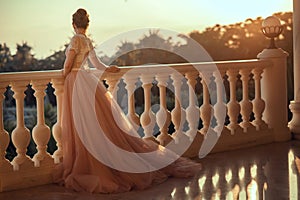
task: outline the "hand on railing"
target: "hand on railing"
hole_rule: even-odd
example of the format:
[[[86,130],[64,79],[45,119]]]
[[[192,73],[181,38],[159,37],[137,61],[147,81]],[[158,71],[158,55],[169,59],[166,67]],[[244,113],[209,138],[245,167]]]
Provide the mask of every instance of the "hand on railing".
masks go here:
[[[120,67],[119,69],[118,66],[114,65],[107,67],[105,71],[108,72],[112,73],[116,73],[120,71]]]

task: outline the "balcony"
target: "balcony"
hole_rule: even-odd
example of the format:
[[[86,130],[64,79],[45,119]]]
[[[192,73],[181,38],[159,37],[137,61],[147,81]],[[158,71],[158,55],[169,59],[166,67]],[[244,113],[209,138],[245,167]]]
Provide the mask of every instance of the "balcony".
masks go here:
[[[108,85],[108,89],[116,99],[122,99],[119,103],[136,129],[140,131],[143,138],[153,140],[187,157],[203,157],[207,154],[232,150],[272,143],[276,141],[288,141],[292,138],[287,125],[286,74],[286,59],[287,55],[282,49],[266,49],[258,55],[258,59],[233,61],[185,64],[157,65],[123,67],[120,72],[110,75],[104,73],[101,79]],[[3,95],[7,86],[11,86],[16,104],[16,128],[12,131],[11,136],[4,130],[2,114],[0,120],[0,149],[1,153],[0,178],[0,191],[6,191],[48,184],[52,183],[51,173],[56,164],[62,161],[61,126],[61,116],[64,81],[61,70],[55,71],[45,71],[10,73],[0,73],[0,91]],[[25,126],[24,119],[24,92],[29,84],[35,92],[37,122],[31,133]],[[44,103],[45,89],[50,82],[55,91],[57,106],[57,123],[50,129],[45,123]],[[10,141],[16,149],[16,156],[10,161],[6,159],[6,150]],[[51,134],[55,140],[57,149],[51,154],[46,150]],[[31,156],[26,155],[27,149],[31,139],[36,145],[37,153]],[[142,100],[142,108],[138,113],[136,105]],[[140,94],[132,95],[138,89],[142,90]],[[98,73],[95,69],[90,73]],[[171,146],[169,141],[175,141]],[[2,105],[0,112],[4,112]]]
[[[203,163],[203,172],[192,179],[172,179],[158,186],[142,191],[134,191],[123,194],[95,195],[76,193],[53,184],[51,175],[54,167],[63,160],[61,137],[61,123],[62,101],[64,90],[64,80],[61,70],[11,73],[0,73],[0,80],[0,199],[72,199],[76,198],[93,199],[139,199],[156,194],[152,199],[247,199],[297,199],[299,195],[298,187],[300,168],[299,153],[299,141],[291,140],[291,131],[295,133],[294,138],[299,139],[300,128],[299,83],[299,59],[294,58],[295,88],[295,101],[290,102],[290,108],[293,113],[293,119],[288,123],[287,111],[286,60],[287,54],[281,49],[272,48],[263,50],[256,59],[218,62],[123,67],[120,72],[113,75],[104,74],[100,77],[107,85],[109,90],[118,102],[134,126],[145,140],[152,140],[185,156],[193,158]],[[2,114],[7,108],[3,106],[4,94],[9,86],[14,93],[16,120],[16,126],[10,134],[4,128],[4,119]],[[36,101],[36,109],[37,122],[31,132],[25,124],[24,92],[29,85],[33,88]],[[56,100],[57,122],[51,127],[47,126],[45,120],[45,89],[50,83],[53,87]],[[16,148],[16,155],[8,160],[7,148],[10,144]],[[47,152],[50,137],[55,139],[55,152]],[[298,17],[294,17],[294,36],[299,37]],[[36,145],[36,152],[32,155],[26,154],[30,143]],[[299,55],[299,40],[294,40],[294,54]],[[299,15],[300,8],[297,0],[294,4],[295,15]],[[90,72],[97,74],[96,69]]]

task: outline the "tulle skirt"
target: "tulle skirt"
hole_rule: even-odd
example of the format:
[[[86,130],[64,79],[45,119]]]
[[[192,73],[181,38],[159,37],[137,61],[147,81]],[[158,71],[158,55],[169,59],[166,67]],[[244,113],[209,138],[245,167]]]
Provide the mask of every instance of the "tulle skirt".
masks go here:
[[[114,101],[110,94],[96,76],[87,70],[71,71],[65,79],[63,101],[62,124],[63,162],[58,165],[54,173],[54,181],[59,184],[63,185],[76,191],[84,191],[92,193],[111,193],[124,192],[136,189],[144,189],[156,184],[166,181],[168,177],[190,177],[196,175],[201,169],[201,164],[186,158],[182,158],[171,151],[151,141],[140,138],[118,106]]]

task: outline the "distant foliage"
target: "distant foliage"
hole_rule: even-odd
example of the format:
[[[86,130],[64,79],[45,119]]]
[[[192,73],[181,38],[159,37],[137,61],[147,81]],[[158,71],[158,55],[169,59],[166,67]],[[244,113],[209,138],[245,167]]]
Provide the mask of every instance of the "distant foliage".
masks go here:
[[[131,65],[139,65],[149,63],[176,63],[187,62],[175,53],[184,51],[194,53],[190,43],[192,39],[202,45],[214,60],[231,60],[256,58],[258,53],[268,46],[269,40],[261,33],[261,26],[263,19],[259,17],[255,19],[247,19],[243,22],[227,25],[221,25],[217,24],[213,27],[209,27],[202,31],[195,30],[187,34],[189,36],[181,35],[177,35],[185,41],[182,43],[178,42],[174,43],[172,37],[165,38],[159,34],[159,30],[149,30],[149,33],[142,36],[136,43],[124,41],[120,43],[114,55],[110,57],[106,55],[99,56],[104,63],[116,64],[120,66]],[[65,50],[68,44],[65,44],[63,49],[57,51],[48,57],[39,60],[35,58],[31,52],[31,48],[26,42],[21,45],[17,44],[17,51],[15,55],[11,55],[10,50],[5,43],[0,45],[0,72],[40,70],[46,70],[61,69],[65,58]],[[292,63],[293,50],[292,47],[292,12],[286,12],[273,14],[281,19],[285,27],[283,32],[276,41],[277,45],[289,53],[289,67]],[[154,44],[159,49],[144,49],[149,44]]]
[[[10,50],[6,45],[4,42],[4,44],[0,44],[0,72],[8,72],[29,71],[52,70],[57,69],[61,69],[63,65],[63,63],[65,59],[65,49],[54,52],[53,54],[48,57],[44,59],[39,59],[34,58],[34,56],[31,52],[32,47],[31,47],[25,42],[22,44],[17,44],[17,50],[15,55],[11,55]],[[66,44],[65,47],[66,49]]]
[[[182,43],[173,43],[171,37],[165,38],[159,34],[159,31],[152,31],[150,30],[148,35],[146,34],[139,40],[135,43],[125,41],[120,44],[116,52],[107,63],[112,63],[120,66],[131,65],[138,65],[148,63],[174,63],[187,62],[183,59],[176,55],[176,52],[186,52],[193,53],[193,48],[191,44],[191,40],[198,42],[209,53],[213,60],[217,61],[226,60],[249,59],[256,58],[259,52],[268,47],[269,41],[263,34],[261,31],[262,18],[258,17],[257,19],[248,19],[243,22],[227,25],[222,25],[216,24],[215,26],[206,28],[204,31],[200,31],[196,30],[188,33],[188,37],[184,35],[178,35],[186,42]],[[284,30],[280,36],[276,40],[277,46],[288,52],[290,56],[288,61],[289,67],[292,63],[292,56],[293,52],[292,45],[292,12],[286,13],[275,13],[274,15],[280,18],[284,24]],[[157,44],[157,49],[141,49],[147,46],[148,43]],[[158,49],[163,46],[166,51],[160,50]],[[108,59],[105,55],[105,61]]]
[[[269,41],[261,32],[261,26],[263,19],[259,16],[256,20],[248,19],[243,22],[229,25],[222,26],[218,24],[213,27],[207,28],[204,32],[194,31],[189,34],[190,37],[195,40],[203,46],[210,54],[214,60],[224,60],[247,59],[256,58],[257,54],[263,50],[264,48],[268,47]],[[278,47],[280,47],[286,51],[292,54],[292,13],[277,13],[273,15],[280,18],[284,24],[285,27],[284,30],[277,40],[276,42]]]

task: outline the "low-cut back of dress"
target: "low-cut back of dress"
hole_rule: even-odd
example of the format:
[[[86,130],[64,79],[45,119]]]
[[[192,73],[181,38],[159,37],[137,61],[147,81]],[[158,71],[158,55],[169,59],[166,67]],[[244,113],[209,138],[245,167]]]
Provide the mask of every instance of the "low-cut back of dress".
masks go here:
[[[55,181],[77,191],[85,191],[95,193],[112,193],[129,191],[133,189],[143,189],[162,182],[171,176],[178,177],[191,177],[201,170],[201,165],[188,159],[181,157],[169,150],[153,142],[140,138],[110,94],[99,80],[99,78],[88,70],[83,69],[83,65],[88,55],[90,59],[96,59],[95,53],[91,43],[90,39],[83,35],[76,34],[72,39],[67,51],[73,49],[76,53],[75,59],[72,67],[72,71],[65,77],[63,102],[62,125],[63,162],[58,166],[54,177]]]

